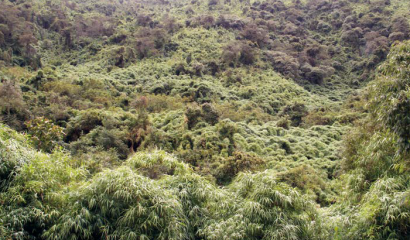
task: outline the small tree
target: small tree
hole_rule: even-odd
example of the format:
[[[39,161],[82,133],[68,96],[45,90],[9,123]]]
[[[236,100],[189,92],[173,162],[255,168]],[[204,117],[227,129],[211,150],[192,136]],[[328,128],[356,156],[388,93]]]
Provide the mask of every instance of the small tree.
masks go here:
[[[202,116],[205,121],[210,124],[213,125],[217,124],[219,120],[219,114],[217,110],[215,109],[213,105],[209,103],[206,103],[201,106],[202,110]]]
[[[252,23],[247,25],[246,25],[244,29],[242,30],[241,35],[246,39],[251,41],[255,43],[260,47],[262,47],[266,45],[269,41],[269,37],[268,32],[264,29],[257,26],[256,24]]]
[[[64,135],[63,128],[54,124],[52,121],[43,117],[42,117],[26,122],[26,127],[27,125],[29,135],[33,143],[37,148],[46,152],[51,152],[58,144],[62,139]]]
[[[149,134],[150,128],[151,122],[150,124],[149,116],[146,109],[148,105],[148,97],[143,96],[138,98],[131,103],[131,106],[136,109],[138,113],[138,117],[132,117],[129,119],[130,125],[129,123],[128,130],[127,139],[130,144],[130,151],[133,153],[142,143],[145,137]]]
[[[137,33],[135,41],[135,49],[139,58],[141,59],[149,57],[154,56],[162,52],[164,47],[168,41],[167,38],[166,32],[162,29],[157,29],[143,28]]]
[[[254,63],[256,59],[255,55],[255,51],[250,46],[246,44],[242,44],[241,47],[240,56],[239,61],[244,64],[246,65],[250,65]]]
[[[239,62],[246,65],[250,65],[254,63],[256,60],[256,53],[253,48],[246,43],[241,41],[237,41],[231,43],[224,47],[224,49],[221,58],[222,56],[222,62],[232,67],[235,67],[238,63]]]
[[[2,83],[0,83],[0,109],[3,108],[9,117],[13,111],[17,111],[21,110],[24,106],[24,103],[21,90],[17,83],[13,81],[6,80],[2,80]]]
[[[197,104],[193,104],[192,106],[187,107],[186,111],[185,112],[185,122],[187,123],[188,129],[192,129],[200,120],[201,115],[201,110]]]
[[[287,116],[292,123],[293,126],[299,126],[302,122],[303,117],[304,117],[308,114],[308,110],[306,106],[302,103],[294,103],[294,104],[286,106],[282,111],[280,115],[283,116]]]

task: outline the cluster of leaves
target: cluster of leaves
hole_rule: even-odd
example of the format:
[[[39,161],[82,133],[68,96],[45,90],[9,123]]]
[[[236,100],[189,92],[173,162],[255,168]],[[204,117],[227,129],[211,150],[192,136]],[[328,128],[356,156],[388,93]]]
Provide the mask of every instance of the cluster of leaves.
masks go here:
[[[0,192],[1,212],[1,225],[7,230],[1,233],[1,238],[8,239],[36,239],[40,238],[46,229],[60,213],[59,211],[65,208],[66,203],[62,193],[67,193],[69,184],[84,179],[86,172],[79,168],[71,168],[70,163],[71,159],[65,154],[61,152],[55,152],[49,155],[35,151],[29,144],[25,136],[20,135],[3,125],[0,126],[1,143],[0,148],[1,158],[1,187]]]
[[[109,238],[130,239],[134,238],[151,239],[194,239],[200,237],[206,239],[219,239],[223,238],[236,239],[270,239],[274,237],[280,239],[294,239],[310,234],[314,234],[313,229],[319,225],[313,226],[309,219],[315,216],[315,211],[310,202],[296,190],[283,183],[277,182],[274,172],[268,171],[257,174],[243,174],[227,189],[219,189],[213,184],[193,172],[188,165],[180,162],[172,156],[162,151],[155,151],[148,153],[138,153],[124,163],[121,167],[103,171],[87,180],[84,169],[72,167],[73,162],[66,154],[58,152],[48,155],[34,151],[28,145],[19,147],[27,161],[15,167],[15,173],[5,178],[9,181],[6,188],[2,188],[0,194],[1,207],[0,218],[5,230],[0,232],[2,238],[18,237],[24,239],[30,238],[43,239],[90,239]],[[1,152],[6,151],[15,144],[24,144],[24,138],[3,125],[0,130],[2,143]],[[9,134],[16,135],[17,139],[8,140]],[[17,156],[10,156],[6,161],[15,161]]]
[[[38,148],[46,152],[51,152],[58,144],[58,142],[62,140],[64,133],[62,128],[58,126],[53,124],[50,120],[43,118],[37,118],[26,123],[28,130],[34,145]]]

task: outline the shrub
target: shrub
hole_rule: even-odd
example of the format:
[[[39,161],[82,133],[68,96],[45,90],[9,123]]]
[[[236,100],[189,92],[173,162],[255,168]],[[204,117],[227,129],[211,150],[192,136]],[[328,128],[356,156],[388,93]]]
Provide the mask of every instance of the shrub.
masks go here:
[[[201,106],[202,112],[202,116],[205,121],[206,122],[212,124],[210,125],[215,125],[219,120],[219,115],[218,111],[214,108],[212,104],[208,103],[206,103]]]
[[[182,175],[186,173],[191,171],[189,167],[185,164],[180,162],[175,158],[171,155],[163,151],[156,150],[150,153],[141,152],[137,153],[127,160],[127,165],[131,167],[136,169],[139,173],[152,179],[158,179],[162,177],[162,175]]]
[[[290,127],[290,123],[289,119],[285,118],[281,118],[277,123],[277,126],[285,129],[289,129]]]
[[[317,84],[323,84],[324,79],[326,76],[326,74],[324,70],[318,67],[313,67],[309,69],[304,73],[304,74],[308,80],[312,83]]]
[[[33,150],[29,148],[28,140],[24,137],[18,134],[14,131],[2,124],[0,124],[0,157],[2,161],[0,161],[0,192],[5,191],[9,186],[9,184],[15,176],[21,166],[22,166],[30,161],[33,154]]]
[[[321,175],[312,167],[308,165],[303,165],[298,167],[297,167],[284,172],[278,173],[279,179],[287,183],[291,186],[299,189],[305,193],[313,192],[313,197],[316,202],[323,204],[328,204],[330,199],[329,196],[331,195],[328,189],[326,189],[326,184]]]
[[[6,235],[5,239],[12,239],[16,237],[23,239],[41,239],[45,229],[48,229],[56,218],[60,215],[61,211],[66,205],[66,194],[68,187],[71,183],[83,180],[85,173],[80,169],[75,169],[71,167],[71,159],[67,157],[64,153],[56,152],[50,155],[36,152],[28,147],[19,148],[17,153],[13,156],[18,156],[19,161],[25,160],[22,164],[17,165],[13,171],[13,178],[9,179],[7,191],[0,194],[0,201],[4,210],[0,214],[0,221],[6,226],[10,235]],[[9,155],[11,161],[14,157]],[[5,140],[3,135],[1,140]]]
[[[213,6],[218,4],[219,2],[219,0],[209,0],[208,5],[209,6]]]
[[[22,109],[25,105],[22,94],[21,89],[18,83],[14,81],[5,80],[1,80],[0,89],[0,107],[5,111],[7,115],[11,115],[13,111],[17,112],[22,110]]]
[[[273,68],[280,73],[287,77],[289,77],[293,79],[298,79],[300,76],[299,71],[300,65],[297,59],[285,53],[277,51],[267,51],[263,53],[269,63],[271,63]]]
[[[313,226],[309,226],[309,222],[304,216],[313,212],[309,206],[310,203],[304,200],[299,193],[285,184],[277,182],[275,175],[268,171],[266,171],[256,174],[244,173],[240,174],[231,186],[232,191],[241,198],[241,202],[237,207],[235,213],[224,219],[213,222],[200,232],[208,239],[299,239],[305,237],[312,236],[312,232]]]
[[[216,170],[216,179],[219,184],[226,184],[228,183],[241,172],[254,171],[258,170],[264,165],[264,160],[260,158],[255,154],[251,154],[235,151],[237,152],[233,152],[232,156],[225,158],[220,162],[220,166]]]
[[[393,18],[392,31],[393,32],[399,32],[403,34],[405,38],[408,38],[410,33],[410,25],[407,18],[403,17],[398,17],[394,19]]]
[[[198,123],[201,116],[201,110],[198,105],[193,104],[195,105],[186,108],[185,115],[185,122],[187,123],[188,129],[191,129]]]
[[[238,65],[240,54],[240,50],[237,43],[231,43],[233,44],[228,44],[228,45],[224,47],[223,52],[221,57],[223,62],[228,65],[232,67],[236,66],[237,63]]]
[[[74,166],[79,168],[83,168],[87,170],[91,176],[97,173],[101,172],[107,168],[112,169],[119,166],[122,161],[119,158],[118,154],[114,148],[107,150],[100,146],[95,147],[87,147],[78,151],[75,155],[72,156],[74,160]]]
[[[58,146],[60,141],[62,141],[64,134],[63,128],[54,124],[51,120],[41,117],[30,121],[26,122],[26,127],[27,125],[29,135],[33,143],[37,148],[42,150],[46,152],[51,152],[54,148]]]
[[[181,204],[177,201],[176,197],[169,192],[161,188],[151,180],[147,178],[137,174],[127,167],[122,167],[116,170],[107,170],[97,175],[87,184],[78,190],[72,197],[72,203],[66,213],[60,217],[55,225],[50,228],[45,235],[49,239],[85,239],[93,237],[98,238],[110,238],[127,239],[140,237],[148,239],[184,239],[187,234],[187,224]]]
[[[280,114],[282,116],[287,116],[292,123],[293,126],[299,126],[302,122],[302,118],[306,116],[308,113],[307,107],[302,103],[294,103],[293,105],[289,105],[284,108]]]
[[[92,130],[97,127],[103,125],[103,117],[98,110],[92,110],[90,111],[84,111],[80,112],[77,116],[73,117],[67,125],[66,136],[66,141],[75,141],[79,139],[83,134],[87,134]]]
[[[242,31],[241,34],[244,38],[256,43],[259,47],[263,47],[268,43],[269,39],[269,37],[266,30],[260,27],[253,23],[251,24],[247,24]]]
[[[19,121],[23,120],[23,122],[26,117],[28,112],[26,109],[25,111],[26,105],[23,99],[23,95],[20,87],[18,83],[14,81],[5,80],[1,80],[0,87],[0,112],[4,116],[0,119],[3,119],[5,123],[16,128],[17,129],[21,129],[21,125]]]
[[[360,28],[357,28],[343,32],[341,39],[342,43],[348,46],[350,46],[356,48],[360,45],[360,39],[362,36],[362,32],[364,31]]]
[[[243,44],[239,47],[241,47],[240,51],[240,55],[239,60],[240,62],[246,65],[250,65],[254,63],[256,60],[256,54],[252,47],[246,44]]]
[[[153,56],[155,56],[162,52],[164,48],[168,41],[167,36],[164,30],[160,29],[156,28],[158,29],[142,28],[138,33],[136,37],[135,44],[136,53],[140,59],[147,58]]]

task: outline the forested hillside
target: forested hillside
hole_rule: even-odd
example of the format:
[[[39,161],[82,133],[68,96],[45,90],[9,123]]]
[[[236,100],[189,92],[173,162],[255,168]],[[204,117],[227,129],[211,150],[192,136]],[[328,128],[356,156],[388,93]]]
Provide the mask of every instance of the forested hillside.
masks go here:
[[[410,2],[405,0],[54,0],[0,0],[0,239],[161,239],[165,240],[318,239],[407,239],[410,231],[410,30]]]

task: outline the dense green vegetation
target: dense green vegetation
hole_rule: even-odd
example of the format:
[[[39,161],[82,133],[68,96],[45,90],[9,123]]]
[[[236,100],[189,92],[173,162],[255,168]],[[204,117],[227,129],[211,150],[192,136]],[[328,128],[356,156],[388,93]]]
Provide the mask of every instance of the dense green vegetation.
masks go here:
[[[410,186],[408,157],[410,149],[409,91],[410,81],[410,2],[403,0],[213,0],[206,1],[189,0],[54,0],[0,0],[0,239],[256,239],[406,239],[410,230]]]

